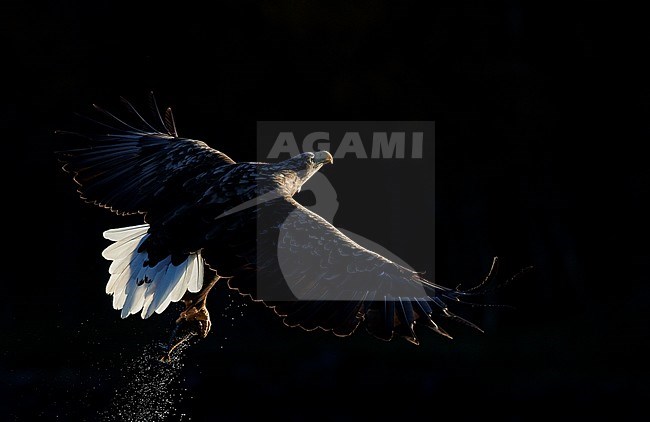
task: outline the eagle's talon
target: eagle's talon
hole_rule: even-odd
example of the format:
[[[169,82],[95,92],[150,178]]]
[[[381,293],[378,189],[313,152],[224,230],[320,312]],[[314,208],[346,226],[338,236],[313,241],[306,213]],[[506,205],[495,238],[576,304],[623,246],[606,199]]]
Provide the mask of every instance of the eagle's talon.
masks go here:
[[[189,341],[196,336],[200,336],[201,339],[206,338],[211,328],[211,323],[209,313],[205,304],[205,297],[198,301],[185,300],[186,305],[186,309],[182,311],[176,321],[176,326],[172,334],[167,353],[159,359],[163,362],[170,362],[172,358],[172,353],[181,345]]]
[[[199,335],[203,338],[206,338],[211,328],[211,320],[205,303],[202,303],[198,308],[196,304],[189,303],[186,309],[182,312],[176,321],[177,327],[183,326],[192,328],[192,333]]]

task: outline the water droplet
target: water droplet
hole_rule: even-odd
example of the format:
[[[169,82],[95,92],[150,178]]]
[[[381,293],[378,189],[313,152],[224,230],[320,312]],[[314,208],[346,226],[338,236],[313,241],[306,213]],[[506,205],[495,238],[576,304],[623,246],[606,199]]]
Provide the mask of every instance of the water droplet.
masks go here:
[[[182,381],[181,372],[184,365],[182,361],[183,352],[189,345],[185,344],[178,347],[171,356],[171,360],[167,363],[160,362],[159,358],[164,354],[164,345],[153,345],[145,348],[142,354],[123,364],[121,371],[122,385],[116,391],[109,410],[102,415],[104,421],[139,421],[146,422],[163,421],[176,412],[176,406],[183,398],[183,388],[179,385]]]

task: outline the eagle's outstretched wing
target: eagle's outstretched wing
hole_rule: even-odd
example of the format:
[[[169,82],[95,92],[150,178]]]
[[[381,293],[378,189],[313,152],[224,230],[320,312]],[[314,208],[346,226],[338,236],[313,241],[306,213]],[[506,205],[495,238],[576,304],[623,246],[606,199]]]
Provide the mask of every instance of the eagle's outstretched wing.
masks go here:
[[[59,158],[64,164],[63,168],[74,175],[74,180],[79,186],[78,190],[83,199],[121,214],[146,213],[157,203],[168,200],[170,196],[177,201],[177,189],[170,189],[170,186],[179,187],[185,182],[223,167],[235,164],[233,160],[221,152],[213,149],[203,142],[179,137],[177,133],[171,110],[167,109],[164,119],[155,108],[155,118],[159,120],[158,124],[145,120],[129,103],[124,100],[129,109],[136,115],[140,122],[139,127],[125,122],[113,114],[96,107],[111,120],[111,125],[97,122],[111,130],[111,134],[90,136],[93,142],[91,147],[62,152],[59,153]]]
[[[254,248],[248,249],[248,261],[257,263],[256,277],[235,277],[229,281],[231,287],[272,307],[288,326],[298,326],[310,330],[321,328],[342,336],[351,334],[362,322],[374,336],[387,340],[396,335],[402,336],[414,343],[418,342],[414,329],[415,324],[426,326],[443,335],[449,336],[433,319],[438,315],[463,322],[476,328],[473,324],[451,313],[443,299],[455,300],[469,293],[451,289],[429,282],[420,275],[358,245],[325,220],[291,199],[286,198],[267,202],[254,215],[258,226],[266,228],[257,235]]]

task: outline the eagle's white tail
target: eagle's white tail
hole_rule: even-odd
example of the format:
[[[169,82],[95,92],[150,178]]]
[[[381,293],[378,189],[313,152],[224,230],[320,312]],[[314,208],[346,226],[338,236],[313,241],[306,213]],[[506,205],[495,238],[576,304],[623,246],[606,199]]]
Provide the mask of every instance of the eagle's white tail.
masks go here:
[[[189,255],[187,259],[177,266],[171,264],[171,255],[165,258],[152,267],[144,265],[148,257],[148,252],[138,252],[138,249],[148,236],[149,224],[112,229],[103,233],[103,237],[114,242],[101,253],[103,257],[112,262],[108,271],[111,275],[106,287],[106,293],[113,295],[113,309],[121,309],[121,318],[140,312],[143,319],[147,318],[155,312],[160,314],[173,302],[179,301],[187,291],[194,292],[199,292],[203,284],[204,266],[200,252]]]

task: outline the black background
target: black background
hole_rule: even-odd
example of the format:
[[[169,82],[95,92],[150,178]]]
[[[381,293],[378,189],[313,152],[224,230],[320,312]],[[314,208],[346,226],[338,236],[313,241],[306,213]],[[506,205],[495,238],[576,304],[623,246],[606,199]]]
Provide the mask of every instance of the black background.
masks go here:
[[[290,420],[317,419],[347,420],[378,415],[409,418],[416,414],[434,419],[451,410],[458,419],[476,411],[514,420],[572,409],[582,415],[599,414],[604,407],[623,413],[648,400],[647,350],[650,290],[644,201],[648,195],[647,157],[640,150],[650,137],[647,39],[641,12],[612,9],[602,1],[533,6],[518,1],[437,3],[426,9],[403,2],[373,1],[312,3],[299,1],[221,2],[209,10],[186,2],[148,8],[103,1],[64,1],[43,5],[3,1],[3,105],[4,198],[2,309],[2,413],[13,419],[97,420],[102,411],[114,416],[115,391],[123,390],[131,375],[120,369],[155,341],[165,339],[173,322],[171,313],[143,322],[136,317],[120,320],[103,291],[108,265],[100,256],[105,228],[139,223],[138,217],[120,218],[80,202],[68,177],[59,169],[52,152],[79,141],[51,135],[55,129],[77,130],[79,121],[72,112],[85,112],[93,102],[115,109],[120,95],[142,102],[153,89],[162,104],[173,106],[181,134],[204,140],[237,160],[253,160],[257,120],[436,120],[436,213],[438,281],[450,285],[475,282],[484,275],[493,254],[502,257],[502,280],[531,264],[537,270],[491,295],[490,301],[515,305],[515,309],[491,308],[465,310],[488,331],[484,336],[452,323],[445,324],[455,341],[422,332],[420,348],[401,341],[383,343],[361,333],[347,339],[286,328],[266,310],[228,295],[224,288],[212,293],[213,333],[186,352],[175,389],[187,388],[169,420],[250,420],[253,410]],[[419,198],[399,199],[388,190],[382,206],[415,207]],[[390,236],[417,236],[417,222],[409,222],[409,229]]]

